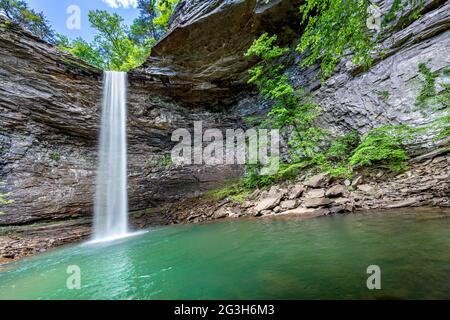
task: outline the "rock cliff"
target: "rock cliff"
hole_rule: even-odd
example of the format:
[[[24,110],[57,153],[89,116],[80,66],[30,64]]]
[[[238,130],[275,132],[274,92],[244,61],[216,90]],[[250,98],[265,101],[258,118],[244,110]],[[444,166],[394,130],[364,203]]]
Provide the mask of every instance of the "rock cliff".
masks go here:
[[[90,215],[92,211],[98,131],[102,90],[102,72],[88,66],[71,56],[61,52],[12,24],[2,24],[3,29],[0,35],[0,176],[2,193],[11,192],[14,202],[3,208],[0,217],[0,225],[30,223],[36,221],[58,220]],[[190,195],[198,194],[223,180],[243,173],[240,168],[231,166],[215,167],[194,166],[178,167],[164,162],[165,156],[172,148],[171,133],[178,128],[192,129],[194,120],[202,119],[205,129],[209,126],[224,128],[239,125],[239,119],[234,116],[195,107],[187,108],[166,95],[161,94],[158,87],[130,76],[129,81],[128,128],[129,150],[129,198],[131,211],[152,207]]]
[[[270,105],[255,94],[246,82],[248,68],[258,62],[242,56],[254,39],[263,32],[278,33],[286,46],[293,46],[300,33],[297,14],[300,1],[292,0],[257,1],[253,0],[186,0],[180,2],[171,21],[170,31],[156,45],[151,56],[145,64],[129,73],[129,111],[128,124],[129,146],[129,187],[130,207],[131,211],[154,207],[202,192],[228,178],[242,174],[242,168],[231,166],[208,167],[200,166],[178,167],[165,162],[163,157],[172,149],[171,134],[175,128],[192,128],[194,120],[203,120],[205,127],[233,128],[241,126],[241,116],[266,113]],[[0,225],[18,224],[83,217],[92,214],[93,189],[100,108],[102,76],[101,72],[60,51],[10,23],[0,19],[0,179],[4,182],[0,187],[0,193],[11,192],[14,203],[1,207]],[[355,129],[363,133],[376,126],[401,123],[416,124],[428,123],[442,114],[442,110],[429,110],[425,113],[415,109],[414,100],[421,88],[418,63],[426,63],[434,72],[450,66],[450,6],[449,2],[427,0],[421,17],[403,28],[394,28],[382,41],[384,55],[376,57],[374,66],[365,71],[352,66],[347,57],[340,63],[335,74],[323,84],[316,80],[317,67],[302,69],[297,66],[303,56],[293,53],[283,61],[288,66],[290,80],[297,86],[307,86],[324,110],[320,123],[337,132]],[[429,136],[418,141],[417,154],[436,147]],[[385,12],[393,1],[378,1]]]

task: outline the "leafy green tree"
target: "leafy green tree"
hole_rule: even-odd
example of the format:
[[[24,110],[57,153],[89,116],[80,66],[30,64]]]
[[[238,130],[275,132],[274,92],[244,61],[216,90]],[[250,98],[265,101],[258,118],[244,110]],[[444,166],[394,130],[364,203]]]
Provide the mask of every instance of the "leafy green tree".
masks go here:
[[[370,0],[306,0],[306,3],[301,6],[300,9],[302,15],[301,22],[305,25],[305,29],[298,45],[297,50],[306,54],[301,66],[311,66],[320,60],[323,77],[327,77],[331,75],[342,56],[349,52],[353,53],[353,63],[366,66],[370,65],[372,61],[371,54],[375,46],[372,36],[366,25],[368,16],[367,9],[370,4]]]
[[[138,43],[141,43],[147,39],[152,38],[159,39],[162,34],[161,30],[160,30],[154,25],[153,21],[157,16],[157,4],[158,0],[138,0],[138,8],[140,12],[139,18],[135,19],[131,27],[131,31],[130,35],[132,39]]]
[[[161,27],[165,32],[168,28],[169,21],[177,4],[178,4],[179,0],[159,0],[157,4],[158,12],[159,13],[157,17],[153,19],[153,23],[157,26]]]
[[[128,37],[129,27],[123,23],[123,18],[117,14],[110,14],[106,11],[97,10],[93,11],[90,11],[88,16],[92,27],[96,29],[99,33],[95,36],[93,44],[94,47],[103,59],[108,69],[113,70],[120,70],[127,71],[134,67],[143,63],[150,48],[145,47],[141,48]]]
[[[143,38],[153,38],[157,40],[161,38],[167,30],[169,21],[177,4],[178,4],[179,0],[138,0],[138,7],[140,10],[140,15],[134,22],[131,28],[132,37],[138,41]]]
[[[97,49],[96,49],[84,40],[82,38],[78,38],[72,41],[70,41],[67,37],[62,35],[58,35],[59,40],[58,46],[60,49],[71,53],[87,63],[100,69],[106,69],[107,67],[105,63]]]
[[[51,27],[49,23],[44,16],[42,12],[37,12],[32,9],[30,9],[25,1],[13,0],[0,0],[0,14],[6,17],[12,21],[20,25],[24,28],[28,30],[35,35],[47,41],[52,44],[56,44],[57,42],[56,35],[54,31]]]
[[[76,39],[72,42],[63,36],[59,36],[59,47],[77,56],[88,63],[99,68],[107,70],[127,71],[142,64],[150,53],[154,40],[153,38],[149,39],[139,39],[140,42],[134,41],[130,35],[131,33],[130,28],[123,22],[123,18],[117,14],[110,14],[106,11],[96,10],[89,12],[89,20],[92,27],[98,31],[92,43],[88,43],[80,38]]]
[[[245,54],[248,57],[254,56],[259,57],[262,61],[260,64],[249,70],[251,76],[248,82],[256,85],[260,93],[263,97],[272,101],[273,105],[264,124],[275,128],[292,130],[290,137],[288,142],[291,148],[292,157],[296,159],[303,158],[310,158],[314,156],[316,147],[323,135],[323,131],[316,126],[316,120],[320,112],[320,107],[309,97],[305,94],[303,90],[295,90],[289,82],[287,74],[284,73],[285,66],[277,62],[280,57],[286,53],[289,49],[280,47],[276,45],[277,35],[269,36],[266,32],[255,41]]]

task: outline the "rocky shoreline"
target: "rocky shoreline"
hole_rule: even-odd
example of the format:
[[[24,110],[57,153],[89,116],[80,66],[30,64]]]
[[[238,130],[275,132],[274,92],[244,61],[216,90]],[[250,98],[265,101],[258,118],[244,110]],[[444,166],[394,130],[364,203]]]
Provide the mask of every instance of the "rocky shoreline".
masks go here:
[[[246,218],[275,218],[284,217],[309,218],[335,214],[341,214],[378,209],[391,209],[412,207],[419,208],[429,207],[438,208],[450,208],[450,152],[446,147],[436,152],[421,156],[411,161],[408,171],[392,177],[381,171],[373,171],[355,176],[354,180],[336,180],[325,174],[320,174],[307,177],[300,177],[296,180],[274,185],[268,190],[256,190],[242,204],[225,199],[218,201],[202,196],[186,199],[157,208],[130,212],[130,224],[133,229],[143,229],[153,226],[186,223],[201,223],[223,219]],[[87,218],[29,225],[4,227],[0,228],[0,264],[14,261],[27,256],[41,253],[53,248],[87,239],[91,233],[91,220]]]
[[[170,218],[169,223],[179,223],[190,222],[195,223],[229,217],[233,218],[247,216],[261,217],[286,216],[313,217],[341,213],[349,213],[357,211],[377,209],[391,209],[407,207],[433,207],[450,208],[450,157],[448,148],[443,148],[439,151],[424,155],[412,160],[408,171],[391,177],[385,172],[381,170],[374,170],[356,175],[353,180],[333,179],[324,173],[308,177],[302,176],[295,180],[272,186],[269,190],[257,190],[242,203],[232,202],[226,199],[219,202],[210,200],[188,199],[173,205],[169,205],[165,212]]]

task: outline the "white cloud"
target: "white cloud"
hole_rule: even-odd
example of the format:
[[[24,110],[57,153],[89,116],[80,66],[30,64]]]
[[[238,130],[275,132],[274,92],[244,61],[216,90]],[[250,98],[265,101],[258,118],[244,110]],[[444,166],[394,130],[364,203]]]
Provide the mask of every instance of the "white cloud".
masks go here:
[[[137,6],[137,0],[101,0],[113,8],[118,8],[120,7],[127,8],[131,7],[136,8]]]

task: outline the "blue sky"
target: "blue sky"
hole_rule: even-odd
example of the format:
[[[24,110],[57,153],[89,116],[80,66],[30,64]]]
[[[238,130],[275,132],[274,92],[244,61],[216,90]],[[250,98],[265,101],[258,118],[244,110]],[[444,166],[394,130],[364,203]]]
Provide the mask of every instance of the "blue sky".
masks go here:
[[[111,13],[115,12],[122,16],[127,24],[131,24],[134,19],[138,16],[139,12],[135,7],[137,0],[24,0],[30,5],[28,6],[39,12],[43,11],[46,17],[50,22],[52,26],[57,32],[67,36],[72,39],[80,36],[87,41],[91,41],[95,35],[95,31],[90,26],[88,19],[88,12],[95,9],[106,10]],[[79,6],[81,15],[81,28],[78,30],[71,30],[66,27],[66,22],[70,15],[67,12],[68,7],[72,5]]]

